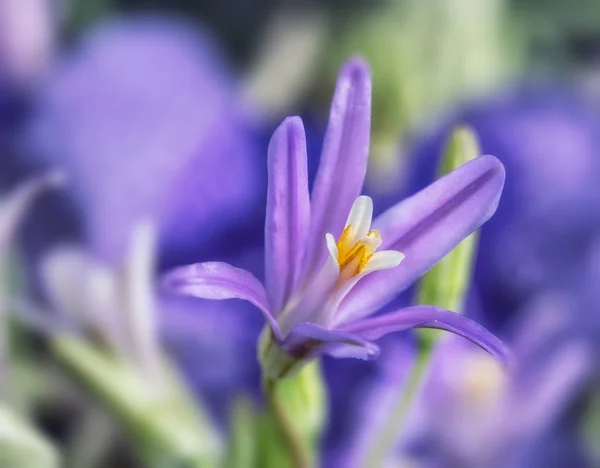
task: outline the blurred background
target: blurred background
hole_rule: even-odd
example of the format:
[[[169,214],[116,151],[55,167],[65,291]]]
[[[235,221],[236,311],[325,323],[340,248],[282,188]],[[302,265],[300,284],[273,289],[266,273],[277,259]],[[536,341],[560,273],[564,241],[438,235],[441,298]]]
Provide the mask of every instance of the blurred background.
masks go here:
[[[0,236],[2,339],[0,353],[0,415],[13,430],[0,435],[1,467],[205,466],[168,463],[153,452],[185,451],[186,435],[206,431],[210,447],[226,446],[229,466],[287,466],[269,443],[241,444],[238,434],[254,429],[276,438],[261,421],[260,371],[254,355],[263,320],[251,306],[234,301],[214,302],[170,297],[154,284],[158,274],[173,266],[207,260],[229,261],[262,277],[267,145],[272,131],[286,115],[300,115],[306,125],[310,176],[314,178],[338,67],[351,56],[361,55],[369,62],[373,76],[372,139],[366,190],[379,212],[434,181],[443,145],[456,124],[474,129],[482,152],[499,157],[508,169],[505,189],[497,214],[482,228],[472,282],[463,310],[514,347],[519,369],[507,379],[475,351],[450,341],[439,355],[451,372],[432,372],[402,432],[384,420],[398,404],[411,336],[386,338],[381,359],[370,363],[324,360],[323,378],[328,387],[319,418],[319,454],[322,466],[600,466],[600,441],[600,195],[600,2],[545,0],[335,0],[293,1],[271,0],[0,0]],[[30,182],[59,174],[64,180],[58,188],[52,179],[34,201]],[[167,354],[175,392],[154,373]],[[155,385],[178,401],[157,405],[146,393]],[[391,442],[383,457],[370,447],[384,433]],[[167,433],[172,445],[151,447]],[[81,342],[101,351],[98,356],[78,347]],[[397,300],[412,301],[412,291]]]

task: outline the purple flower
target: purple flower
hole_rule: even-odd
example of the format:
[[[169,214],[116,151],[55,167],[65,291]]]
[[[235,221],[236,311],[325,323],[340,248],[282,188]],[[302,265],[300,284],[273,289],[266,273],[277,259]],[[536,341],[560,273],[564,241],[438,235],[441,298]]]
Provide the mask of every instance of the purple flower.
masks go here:
[[[63,183],[63,175],[57,172],[52,172],[45,175],[34,178],[22,184],[12,191],[0,204],[0,264],[4,263],[8,255],[10,246],[21,223],[26,213],[40,194],[46,190],[58,187]]]
[[[51,58],[54,48],[57,25],[58,5],[54,0],[6,0],[0,3],[0,94],[5,88],[22,91],[37,82]]]
[[[24,218],[33,204],[44,191],[56,188],[64,182],[61,173],[51,172],[23,183],[16,188],[7,196],[0,201],[0,319],[6,319],[5,315],[11,308],[13,292],[8,289],[8,266],[10,249]],[[0,351],[0,378],[6,378],[5,374],[7,365],[5,351],[3,347]],[[0,326],[4,334],[4,320]]]
[[[401,337],[397,335],[390,335],[377,342],[383,351],[379,359],[370,361],[350,360],[324,361],[329,394],[328,426],[322,446],[322,466],[341,468],[348,467],[364,466],[368,455],[389,423],[390,415],[396,411],[403,397],[403,393],[417,357],[416,343],[413,337]]]
[[[580,96],[566,88],[529,87],[518,88],[465,107],[451,116],[431,133],[427,132],[413,148],[403,171],[412,190],[420,189],[432,180],[440,150],[451,128],[458,123],[467,123],[476,131],[483,151],[498,156],[511,175],[504,188],[502,202],[495,216],[482,230],[475,274],[475,285],[483,301],[486,324],[490,326],[502,323],[538,291],[554,287],[576,286],[593,242],[598,223],[596,213],[600,212],[600,193],[597,189],[597,175],[600,171],[600,119],[596,110]],[[397,189],[388,193],[389,203],[401,194]]]
[[[261,309],[269,326],[261,344],[261,359],[268,378],[278,378],[292,373],[303,361],[323,354],[368,359],[377,356],[379,349],[373,341],[389,333],[419,327],[445,329],[466,337],[497,356],[506,358],[506,350],[500,341],[476,323],[457,314],[431,306],[408,307],[381,316],[368,318],[418,278],[465,237],[492,216],[497,206],[504,182],[504,167],[493,156],[482,156],[454,171],[415,195],[399,203],[372,221],[373,206],[370,197],[360,196],[367,166],[370,124],[371,80],[365,62],[354,58],[342,69],[335,91],[320,164],[310,199],[308,188],[306,144],[302,121],[296,117],[287,118],[274,133],[268,151],[269,180],[265,229],[265,287],[247,271],[219,262],[201,263],[178,268],[166,277],[165,284],[175,292],[208,299],[245,299]]]
[[[158,17],[139,16],[113,20],[94,29],[71,51],[63,56],[49,77],[47,87],[42,89],[31,128],[24,137],[33,160],[63,169],[69,176],[71,201],[81,215],[86,245],[96,254],[105,259],[117,261],[124,255],[132,228],[142,218],[150,218],[157,224],[162,263],[185,253],[195,254],[245,219],[260,203],[260,167],[256,158],[258,143],[242,111],[233,75],[209,38],[200,30],[185,23]]]
[[[488,356],[468,343],[452,339],[442,341],[434,351],[432,364],[422,392],[416,400],[403,439],[405,452],[401,456],[410,455],[418,461],[434,461],[433,466],[495,467],[510,466],[531,466],[521,461],[533,456],[538,441],[558,419],[588,379],[592,361],[589,347],[582,340],[572,336],[567,339],[560,335],[570,319],[567,310],[555,296],[540,299],[518,323],[511,343],[515,356],[515,365],[507,372]]]

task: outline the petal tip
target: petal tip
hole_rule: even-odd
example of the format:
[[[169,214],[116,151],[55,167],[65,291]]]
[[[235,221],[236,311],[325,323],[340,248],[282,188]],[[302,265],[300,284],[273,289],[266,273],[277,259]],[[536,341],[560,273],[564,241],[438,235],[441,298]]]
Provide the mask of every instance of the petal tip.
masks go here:
[[[342,69],[341,74],[348,75],[354,78],[359,78],[366,79],[370,78],[370,67],[367,61],[361,56],[356,55],[351,57],[342,65]]]
[[[297,116],[287,116],[275,130],[273,134],[272,139],[273,140],[280,136],[294,137],[301,134],[302,136],[304,133],[304,126],[301,117]]]
[[[504,165],[497,157],[490,155],[484,155],[477,158],[483,160],[487,169],[486,171],[489,175],[489,181],[494,188],[495,194],[495,199],[490,204],[490,206],[486,216],[486,220],[490,218],[496,211],[499,204],[502,192],[504,187],[506,175],[506,170]]]
[[[280,125],[280,127],[302,127],[303,129],[303,122],[301,117],[296,115],[292,115],[294,116],[290,116],[286,117]]]
[[[498,175],[504,180],[506,171],[504,166],[500,159],[493,155],[485,154],[476,159],[478,159],[487,166],[489,167],[488,170],[497,172]]]
[[[351,87],[359,87],[370,91],[371,87],[371,73],[370,68],[366,60],[358,55],[347,60],[342,67],[339,74],[338,82],[348,82]]]
[[[304,126],[302,120],[299,116],[291,116],[284,119],[280,125],[276,128],[271,137],[268,149],[269,159],[273,158],[278,159],[283,154],[291,152],[295,154],[298,150],[305,154],[306,139],[305,135]]]
[[[177,293],[178,291],[178,285],[180,281],[181,269],[186,267],[179,267],[165,273],[159,280],[159,288],[166,292]]]

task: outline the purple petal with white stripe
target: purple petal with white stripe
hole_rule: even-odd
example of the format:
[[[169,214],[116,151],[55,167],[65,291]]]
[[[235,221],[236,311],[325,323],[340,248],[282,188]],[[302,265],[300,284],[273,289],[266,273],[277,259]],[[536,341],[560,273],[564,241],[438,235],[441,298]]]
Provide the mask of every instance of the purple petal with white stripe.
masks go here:
[[[492,156],[481,156],[458,168],[417,193],[392,207],[374,220],[373,228],[379,230],[383,241],[381,249],[397,250],[405,254],[405,258],[398,268],[372,273],[358,283],[341,305],[338,313],[346,323],[374,312],[408,287],[455,247],[458,243],[488,220],[496,210],[505,180],[505,169],[498,159]]]
[[[265,283],[271,311],[276,314],[283,309],[298,282],[310,219],[310,205],[308,188],[306,140],[303,124],[299,117],[289,117],[276,130],[270,142],[268,152],[268,186],[265,233]]]
[[[361,59],[356,58],[349,61],[343,68],[339,76],[332,104],[320,162],[311,198],[311,223],[306,262],[307,273],[314,271],[320,267],[326,255],[325,236],[328,232],[333,234],[336,239],[340,235],[353,202],[361,192],[366,172],[369,148],[371,103],[371,77],[366,63]]]
[[[340,332],[357,335],[365,340],[375,340],[390,333],[415,328],[430,328],[450,331],[471,341],[502,361],[506,363],[510,363],[510,353],[507,348],[497,337],[474,321],[459,314],[431,306],[416,306],[404,308],[394,312],[371,318],[366,319],[341,327]]]
[[[260,309],[275,335],[279,339],[281,335],[278,325],[268,306],[267,295],[260,281],[248,271],[233,266],[222,262],[204,262],[177,268],[166,274],[163,280],[163,284],[166,289],[179,294],[200,298],[216,300],[235,299],[240,299],[248,301]]]

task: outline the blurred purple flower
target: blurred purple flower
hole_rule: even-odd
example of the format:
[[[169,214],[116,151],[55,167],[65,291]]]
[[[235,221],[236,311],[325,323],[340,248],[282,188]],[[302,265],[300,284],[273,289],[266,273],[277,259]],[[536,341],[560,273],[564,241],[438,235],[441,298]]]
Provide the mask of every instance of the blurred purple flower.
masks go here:
[[[333,362],[325,360],[325,374],[330,395],[329,421],[322,445],[322,466],[340,468],[350,468],[363,465],[369,452],[373,448],[403,396],[403,389],[416,358],[416,341],[405,336],[389,335],[379,341],[378,345],[382,348],[382,355],[375,361],[346,360]]]
[[[232,402],[241,395],[249,395],[260,396],[260,370],[256,357],[256,339],[264,325],[261,315],[255,313],[254,308],[250,303],[239,301],[212,301],[173,295],[164,295],[161,304],[163,312],[160,316],[160,325],[170,350],[174,352],[184,370],[191,387],[206,401],[210,403],[210,409],[222,423],[229,415]],[[226,258],[236,265],[250,270],[259,277],[263,275],[264,259],[264,249],[256,248],[241,254]]]
[[[261,201],[260,176],[255,137],[241,112],[234,80],[208,38],[192,26],[165,19],[144,16],[114,20],[91,32],[75,50],[66,55],[50,76],[48,86],[41,95],[35,121],[25,139],[34,158],[62,168],[68,173],[72,188],[72,198],[83,220],[86,240],[92,251],[104,258],[114,261],[123,255],[131,227],[141,218],[151,218],[157,223],[163,263],[166,256],[189,255],[219,239],[219,235],[241,222]]]
[[[37,82],[48,66],[54,52],[59,6],[57,0],[5,0],[0,3],[0,97],[10,91],[23,92]]]
[[[531,309],[520,322],[511,344],[515,354],[515,366],[507,371],[468,343],[451,338],[441,342],[434,351],[431,368],[421,394],[416,400],[403,437],[404,451],[399,454],[415,461],[428,462],[432,466],[490,467],[529,466],[522,461],[531,456],[537,442],[555,424],[586,381],[591,368],[590,351],[582,340],[558,338],[570,318],[564,315],[565,310],[555,298],[546,298]]]
[[[217,49],[198,27],[165,18],[139,16],[116,19],[92,30],[71,51],[64,51],[33,104],[33,120],[21,138],[21,153],[10,163],[30,170],[45,167],[61,167],[70,180],[64,194],[43,205],[27,228],[27,252],[38,260],[57,244],[78,242],[93,262],[119,264],[126,252],[134,226],[142,219],[151,219],[157,225],[159,240],[158,262],[163,265],[191,258],[208,259],[216,255],[242,257],[244,249],[262,237],[262,230],[251,223],[261,217],[266,159],[260,157],[263,142],[242,111],[234,76]],[[200,319],[195,313],[197,304],[181,298],[159,297],[158,309],[161,333],[184,364],[190,364],[185,357],[196,351],[195,367],[203,366],[202,375],[186,368],[198,391],[216,399],[228,394],[226,389],[244,387],[258,372],[258,367],[238,365],[231,357],[255,352],[255,338],[262,324],[252,313],[247,319],[209,303]],[[227,316],[232,339],[219,347],[214,346],[215,329],[225,331],[217,322]],[[222,362],[221,372],[207,372],[215,360]],[[197,331],[192,347],[189,333]],[[33,275],[39,276],[39,268],[33,268]],[[223,409],[215,402],[217,412]]]
[[[9,194],[0,204],[0,270],[4,273],[8,259],[10,248],[13,241],[18,230],[21,226],[23,219],[33,203],[43,191],[57,187],[63,183],[63,177],[61,173],[53,172],[30,180],[20,185]],[[0,297],[0,308],[6,306]],[[4,288],[0,285],[0,290]]]
[[[474,279],[488,320],[492,323],[504,320],[537,291],[577,283],[599,220],[600,206],[600,193],[597,189],[597,176],[600,172],[600,121],[596,112],[575,94],[564,89],[524,87],[470,106],[450,118],[415,144],[405,170],[410,191],[428,184],[434,177],[438,157],[446,135],[456,123],[465,123],[473,127],[479,137],[482,150],[498,156],[511,175],[505,186],[502,203],[493,219],[483,228]],[[389,193],[388,198],[398,197],[398,193]]]
[[[284,351],[283,361],[265,369],[269,378],[279,378],[291,372],[297,362],[324,354],[340,357],[374,358],[380,352],[373,340],[392,332],[418,327],[440,328],[462,335],[503,359],[507,353],[500,341],[476,323],[457,314],[430,306],[409,307],[376,318],[367,318],[413,282],[464,238],[488,219],[496,209],[504,181],[504,168],[493,156],[482,156],[442,178],[424,190],[396,205],[376,219],[371,230],[372,202],[369,197],[359,197],[365,175],[369,147],[371,80],[365,63],[353,59],[342,70],[335,92],[321,160],[309,203],[306,145],[302,121],[296,117],[286,119],[275,132],[269,147],[269,182],[265,231],[265,288],[251,273],[225,263],[211,262],[180,267],[166,276],[165,283],[170,290],[196,297],[211,299],[246,299],[262,311],[276,345],[269,340],[261,352],[264,362],[276,347]],[[405,257],[402,267],[396,268]]]
[[[23,221],[31,206],[44,191],[55,188],[61,184],[63,180],[61,174],[54,172],[30,180],[21,184],[0,202],[0,379],[5,379],[6,368],[8,364],[5,354],[8,349],[5,339],[6,335],[6,319],[5,315],[11,308],[12,298],[13,293],[8,289],[9,277],[9,270],[10,250]]]

